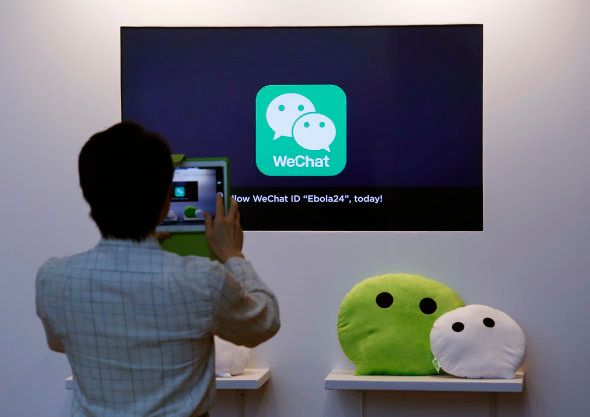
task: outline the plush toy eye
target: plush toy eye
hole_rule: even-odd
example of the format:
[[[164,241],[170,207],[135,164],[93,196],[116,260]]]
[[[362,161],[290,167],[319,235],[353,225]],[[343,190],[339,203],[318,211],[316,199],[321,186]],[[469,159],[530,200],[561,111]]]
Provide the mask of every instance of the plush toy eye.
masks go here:
[[[495,321],[492,319],[488,317],[483,319],[483,323],[486,327],[491,328],[495,326]]]
[[[452,330],[456,332],[460,332],[464,330],[464,324],[460,322],[454,322],[452,326]]]
[[[419,306],[421,311],[425,314],[431,314],[435,312],[437,308],[437,303],[432,298],[426,297],[428,298],[423,298],[420,302]]]
[[[376,300],[375,300],[377,305],[382,308],[386,308],[390,307],[393,303],[393,297],[390,293],[386,292],[382,292],[377,295]]]

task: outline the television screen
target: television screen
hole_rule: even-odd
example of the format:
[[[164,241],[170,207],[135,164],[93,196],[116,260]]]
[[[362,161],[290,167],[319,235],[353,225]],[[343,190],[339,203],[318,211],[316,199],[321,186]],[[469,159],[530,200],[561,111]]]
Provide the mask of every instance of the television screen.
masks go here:
[[[332,230],[336,231],[449,230],[483,230],[482,152],[482,89],[483,25],[446,25],[434,26],[324,27],[222,27],[178,28],[122,27],[121,36],[122,119],[135,121],[165,136],[174,152],[193,157],[229,157],[232,194],[239,203],[244,230]]]

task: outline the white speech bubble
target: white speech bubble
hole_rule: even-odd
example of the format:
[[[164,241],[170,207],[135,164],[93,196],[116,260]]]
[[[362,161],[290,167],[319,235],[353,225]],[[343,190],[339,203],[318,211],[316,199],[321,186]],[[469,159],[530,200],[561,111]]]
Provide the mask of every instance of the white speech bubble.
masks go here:
[[[308,150],[317,150],[324,149],[330,152],[329,146],[334,140],[336,136],[336,129],[334,124],[331,119],[324,115],[319,113],[308,113],[296,120],[293,129],[293,136],[296,142],[302,147]]]
[[[281,136],[292,137],[292,130],[295,120],[305,113],[315,112],[315,108],[313,104],[309,99],[302,95],[294,93],[287,93],[279,96],[272,100],[267,109],[266,114],[266,118],[269,125],[275,133],[274,138],[275,140]]]
[[[443,314],[435,321],[430,334],[431,350],[443,370],[452,375],[469,378],[513,378],[516,371],[522,364],[526,350],[525,336],[519,325],[507,314],[494,308],[482,305],[468,305]]]

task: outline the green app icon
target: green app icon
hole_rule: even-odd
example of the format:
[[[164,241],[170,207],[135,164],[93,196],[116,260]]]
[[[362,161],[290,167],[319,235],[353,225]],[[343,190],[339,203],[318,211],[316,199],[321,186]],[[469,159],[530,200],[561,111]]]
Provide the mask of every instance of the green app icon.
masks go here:
[[[346,166],[346,96],[343,90],[335,85],[268,85],[260,89],[256,97],[256,165],[263,174],[271,176],[333,176],[339,174]]]
[[[175,197],[185,197],[185,189],[186,188],[178,186],[180,187],[175,187],[175,193],[174,191]]]

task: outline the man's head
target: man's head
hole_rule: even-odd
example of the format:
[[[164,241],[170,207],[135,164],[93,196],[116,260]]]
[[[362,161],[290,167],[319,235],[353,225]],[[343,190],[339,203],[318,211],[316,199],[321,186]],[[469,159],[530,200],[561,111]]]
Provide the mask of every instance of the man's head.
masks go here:
[[[79,169],[80,183],[84,197],[91,207],[91,215],[104,238],[143,240],[153,231],[159,222],[163,208],[167,205],[169,188],[172,180],[173,168],[169,147],[163,138],[156,134],[145,131],[140,125],[130,122],[122,122],[104,131],[94,134],[83,147],[79,156]]]

